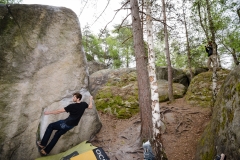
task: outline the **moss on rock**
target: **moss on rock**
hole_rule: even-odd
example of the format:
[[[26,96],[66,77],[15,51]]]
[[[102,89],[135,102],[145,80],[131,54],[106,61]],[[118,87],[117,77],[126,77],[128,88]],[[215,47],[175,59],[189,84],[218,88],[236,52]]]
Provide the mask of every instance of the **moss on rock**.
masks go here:
[[[188,103],[192,105],[195,105],[203,107],[209,107],[213,106],[212,87],[212,72],[204,72],[198,75],[193,78],[187,92],[185,97]],[[218,72],[217,73],[218,77],[217,84],[217,90],[219,90],[225,78],[229,73],[231,71],[227,70],[222,70]]]
[[[95,102],[98,110],[115,115],[117,118],[122,119],[126,119],[131,117],[137,113],[139,112],[138,95],[138,91],[136,77],[136,72],[127,72],[120,75],[115,75],[109,79],[105,86],[104,86],[100,89],[99,90],[96,96],[96,100]]]

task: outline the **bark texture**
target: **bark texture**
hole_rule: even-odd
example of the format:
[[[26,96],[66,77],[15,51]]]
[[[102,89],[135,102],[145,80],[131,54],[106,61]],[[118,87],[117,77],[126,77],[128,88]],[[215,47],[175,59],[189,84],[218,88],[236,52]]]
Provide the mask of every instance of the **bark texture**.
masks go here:
[[[141,137],[143,141],[152,138],[152,132],[151,109],[150,88],[148,76],[147,63],[147,59],[144,48],[143,34],[141,26],[141,22],[140,20],[138,2],[137,0],[130,0],[131,11],[132,23],[133,33],[134,45],[134,49],[136,61],[136,65],[138,84],[139,104],[140,108],[141,122]]]
[[[159,101],[158,86],[156,76],[155,57],[154,47],[153,38],[153,30],[151,12],[151,5],[150,0],[147,0],[146,3],[146,14],[147,12],[146,19],[147,36],[148,50],[148,58],[149,66],[148,70],[149,72],[149,76],[151,92],[151,99],[152,115],[153,131],[153,135],[152,144],[156,158],[157,159],[161,160],[163,156],[163,149],[161,141],[161,134],[160,129],[161,125],[160,108]]]

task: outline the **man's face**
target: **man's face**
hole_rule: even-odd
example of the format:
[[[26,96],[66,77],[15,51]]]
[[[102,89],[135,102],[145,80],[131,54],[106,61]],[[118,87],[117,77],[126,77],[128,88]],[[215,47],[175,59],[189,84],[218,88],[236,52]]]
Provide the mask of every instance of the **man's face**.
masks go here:
[[[72,97],[73,102],[77,102],[77,98],[76,95],[73,95],[73,99]]]

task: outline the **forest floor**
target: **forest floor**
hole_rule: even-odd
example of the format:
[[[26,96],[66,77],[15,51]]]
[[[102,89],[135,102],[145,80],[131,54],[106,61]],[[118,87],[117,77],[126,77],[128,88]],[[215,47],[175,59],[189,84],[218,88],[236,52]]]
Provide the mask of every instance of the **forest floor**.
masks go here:
[[[176,99],[173,103],[169,103],[165,102],[160,104],[161,112],[164,116],[164,121],[166,128],[162,136],[163,146],[167,155],[168,160],[194,160],[198,141],[206,126],[210,120],[211,114],[210,108],[204,108],[196,106],[192,106],[186,103],[184,98],[179,98],[181,99]],[[139,145],[140,140],[139,136],[141,123],[139,114],[136,115],[129,119],[121,120],[118,119],[113,116],[99,112],[99,115],[103,126],[100,131],[92,141],[93,145],[103,148],[111,160],[143,160],[143,148]]]

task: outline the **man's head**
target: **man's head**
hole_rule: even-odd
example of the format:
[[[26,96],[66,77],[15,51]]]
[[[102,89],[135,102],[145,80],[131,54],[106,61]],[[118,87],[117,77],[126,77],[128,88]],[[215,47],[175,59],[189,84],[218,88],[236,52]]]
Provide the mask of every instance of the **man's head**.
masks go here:
[[[82,99],[82,95],[81,94],[76,92],[76,93],[73,94],[73,102],[76,102],[81,100]]]

